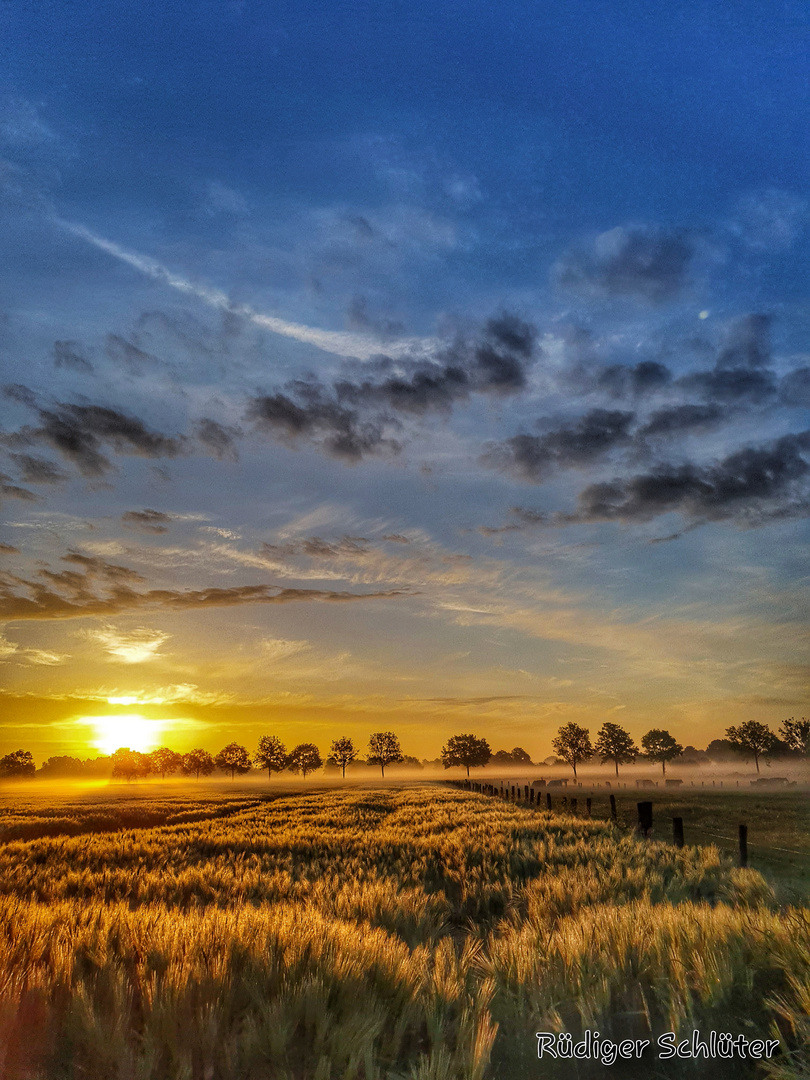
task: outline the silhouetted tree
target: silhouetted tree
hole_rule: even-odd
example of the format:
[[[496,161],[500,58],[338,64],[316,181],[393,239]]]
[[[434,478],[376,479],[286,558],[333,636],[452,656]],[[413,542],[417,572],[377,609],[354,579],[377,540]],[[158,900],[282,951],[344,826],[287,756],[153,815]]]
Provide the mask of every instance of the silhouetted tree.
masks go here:
[[[277,736],[264,735],[260,737],[257,751],[253,759],[255,764],[268,771],[268,778],[271,778],[273,772],[281,772],[287,768],[287,752],[285,746]]]
[[[527,751],[520,747],[516,747],[512,749],[511,754],[513,761],[517,764],[524,764],[531,765],[532,761],[530,756]]]
[[[784,742],[790,750],[810,757],[810,719],[802,718],[798,720],[791,717],[780,724],[780,731]]]
[[[66,755],[64,756],[53,756],[46,760],[38,771],[37,775],[46,778],[61,778],[80,777],[85,771],[85,763],[80,759]]]
[[[358,757],[359,750],[355,748],[352,739],[347,737],[342,737],[333,741],[331,747],[331,756],[337,766],[341,768],[343,777],[345,778],[346,767]]]
[[[196,748],[183,755],[181,770],[185,775],[194,775],[197,780],[199,780],[200,775],[209,776],[215,769],[215,763],[213,758],[210,753],[202,749]]]
[[[729,761],[737,758],[737,753],[732,744],[728,739],[715,739],[710,741],[706,749],[705,754],[713,761]],[[687,747],[683,753],[686,755],[691,748]]]
[[[135,779],[147,777],[152,771],[152,766],[148,755],[126,748],[120,748],[112,754],[112,778],[123,778],[130,782]]]
[[[23,779],[33,777],[36,771],[32,753],[21,749],[10,753],[0,758],[0,779]]]
[[[392,731],[374,733],[370,736],[367,760],[369,764],[381,766],[381,773],[384,779],[385,766],[391,764],[402,761],[403,757],[399,741],[397,737]]]
[[[491,759],[492,763],[505,766],[510,766],[516,764],[510,751],[502,750],[498,750],[492,755]]]
[[[302,774],[305,779],[307,774],[322,767],[323,762],[317,746],[311,743],[304,743],[296,746],[288,756],[287,768],[291,771]]]
[[[572,722],[561,726],[552,742],[556,755],[572,767],[575,779],[577,775],[577,765],[583,761],[588,760],[594,753],[590,738],[589,730]]]
[[[165,780],[166,775],[171,775],[180,771],[183,759],[182,755],[166,747],[161,747],[148,754],[154,774],[160,774],[162,780]]]
[[[735,750],[747,758],[754,757],[757,774],[759,772],[759,758],[773,750],[776,738],[773,732],[765,725],[757,721],[747,721],[738,726],[733,726],[726,729],[726,735]]]
[[[405,769],[407,768],[423,770],[424,767],[421,761],[413,755],[404,755],[401,763],[398,763],[398,767]]]
[[[214,761],[217,768],[224,772],[228,772],[233,781],[236,773],[245,774],[251,770],[251,758],[247,748],[239,744],[232,742],[225,747],[215,756]]]
[[[682,754],[683,748],[668,731],[661,729],[652,729],[641,738],[641,743],[643,750],[643,755],[650,760],[662,763],[662,775],[666,775],[666,762],[674,759]]]
[[[614,761],[616,776],[618,776],[619,765],[635,761],[639,751],[628,732],[618,725],[611,722],[606,722],[598,733],[595,749],[600,756],[603,764],[609,761]]]
[[[447,744],[441,749],[441,760],[445,769],[457,766],[465,767],[467,776],[469,777],[471,767],[482,767],[488,763],[492,755],[490,745],[486,739],[477,737],[471,734],[462,734],[448,738]]]

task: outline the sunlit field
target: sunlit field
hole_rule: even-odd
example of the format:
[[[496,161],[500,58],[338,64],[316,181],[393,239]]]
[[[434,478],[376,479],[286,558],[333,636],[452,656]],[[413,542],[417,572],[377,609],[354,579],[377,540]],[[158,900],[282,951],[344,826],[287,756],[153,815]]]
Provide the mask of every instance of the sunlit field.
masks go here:
[[[102,1080],[294,1080],[460,1080],[603,1076],[607,1066],[591,1061],[538,1061],[536,1031],[599,1031],[605,1039],[655,1038],[662,1032],[720,1031],[781,1040],[783,1051],[768,1064],[717,1059],[699,1066],[650,1058],[613,1065],[614,1076],[809,1076],[810,911],[786,904],[777,879],[739,868],[713,846],[687,847],[637,839],[623,824],[531,808],[435,784],[384,787],[228,789],[215,785],[158,790],[119,787],[119,795],[67,788],[61,800],[19,797],[0,806],[0,1039],[3,1080],[93,1077]]]

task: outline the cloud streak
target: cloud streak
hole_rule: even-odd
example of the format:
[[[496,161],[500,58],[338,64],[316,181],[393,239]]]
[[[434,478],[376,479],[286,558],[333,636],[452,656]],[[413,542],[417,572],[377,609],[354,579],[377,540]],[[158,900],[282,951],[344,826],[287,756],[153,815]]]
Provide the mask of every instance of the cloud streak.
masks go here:
[[[77,618],[98,615],[111,615],[147,608],[170,612],[251,604],[280,604],[304,601],[339,603],[396,598],[414,594],[410,590],[398,589],[360,593],[344,591],[287,587],[269,583],[185,590],[136,588],[145,581],[142,575],[129,568],[76,552],[72,552],[62,558],[73,568],[57,572],[42,570],[39,576],[42,580],[27,580],[8,573],[0,574],[0,619],[28,620],[33,619],[47,620]]]
[[[380,342],[370,335],[340,331],[328,331],[292,322],[262,313],[247,304],[236,304],[222,291],[203,284],[193,282],[174,272],[156,260],[132,251],[100,235],[83,225],[56,218],[56,225],[144,275],[182,294],[196,298],[211,308],[240,317],[265,330],[309,344],[336,356],[367,360],[381,354]],[[411,338],[385,344],[385,351],[390,355],[409,355],[413,353],[430,351],[435,343],[430,339]]]

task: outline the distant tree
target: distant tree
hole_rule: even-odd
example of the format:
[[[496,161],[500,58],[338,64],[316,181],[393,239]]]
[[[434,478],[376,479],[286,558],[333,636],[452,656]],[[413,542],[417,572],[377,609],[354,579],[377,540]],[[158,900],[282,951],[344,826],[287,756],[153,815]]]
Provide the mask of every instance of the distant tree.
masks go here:
[[[370,736],[367,760],[369,764],[380,766],[383,779],[386,765],[403,761],[403,756],[398,738],[392,731],[374,733]]]
[[[280,773],[287,768],[287,752],[285,746],[277,736],[264,735],[260,737],[257,751],[253,759],[255,764],[268,771],[268,778],[271,778],[273,771]]]
[[[287,761],[287,768],[291,771],[302,774],[305,779],[307,774],[321,768],[323,764],[322,758],[316,745],[311,743],[298,744],[289,754]]]
[[[421,761],[413,755],[404,755],[399,767],[406,768],[423,770],[424,767]]]
[[[112,774],[112,757],[105,755],[100,755],[95,758],[88,758],[83,763],[83,770],[82,775],[88,778],[109,778]]]
[[[68,778],[81,776],[85,770],[85,765],[81,759],[69,756],[52,756],[44,762],[38,772],[39,776],[46,778]]]
[[[713,761],[719,762],[733,760],[737,758],[737,752],[731,742],[727,739],[714,739],[709,743],[705,752],[706,756]],[[687,747],[683,754],[685,755],[692,748]]]
[[[698,765],[707,759],[708,756],[706,751],[699,750],[689,743],[684,749],[682,753],[682,764]]]
[[[810,719],[802,718],[798,720],[791,717],[780,724],[780,730],[784,743],[792,750],[804,756],[810,756]]]
[[[582,762],[588,760],[594,753],[590,738],[589,730],[573,722],[561,726],[556,737],[552,741],[552,745],[556,753],[564,762],[572,767],[575,779],[577,776],[577,765]]]
[[[214,761],[217,768],[224,772],[228,772],[233,781],[236,773],[245,774],[251,770],[251,758],[247,748],[239,744],[232,742],[225,747],[215,756]]]
[[[639,751],[628,732],[618,725],[611,722],[606,722],[598,733],[594,751],[600,755],[603,764],[609,761],[614,762],[616,775],[618,777],[619,765],[635,761]]]
[[[202,749],[196,748],[183,755],[181,770],[185,775],[194,775],[197,780],[199,780],[200,775],[209,776],[216,768],[214,760],[210,753]]]
[[[343,777],[345,778],[346,767],[352,763],[358,756],[359,750],[355,748],[352,739],[344,736],[333,741],[331,745],[331,756],[337,766],[341,768]]]
[[[526,764],[531,765],[532,761],[530,756],[527,751],[520,747],[515,747],[511,752],[512,759],[517,764]]]
[[[491,761],[496,764],[506,766],[515,764],[515,762],[511,752],[504,750],[498,750],[491,756]]]
[[[161,747],[151,752],[148,756],[150,760],[153,772],[160,775],[163,781],[167,775],[171,775],[180,771],[182,767],[183,757],[182,755],[166,747]]]
[[[120,748],[112,754],[112,778],[123,778],[130,782],[135,779],[147,777],[152,771],[152,766],[148,755],[126,748]]]
[[[682,754],[683,748],[668,731],[661,729],[651,729],[640,739],[643,750],[643,755],[650,760],[662,763],[662,774],[666,776],[666,762],[674,759]]]
[[[747,721],[738,726],[732,726],[726,729],[726,737],[737,752],[748,758],[754,758],[757,773],[759,773],[759,759],[761,755],[766,755],[774,749],[776,737],[772,731],[765,725],[757,721]]]
[[[31,751],[17,750],[0,758],[0,779],[25,779],[35,775],[36,769]]]
[[[477,737],[471,734],[461,734],[449,738],[446,744],[441,751],[441,760],[445,769],[458,766],[466,767],[466,776],[470,777],[470,767],[481,767],[487,765],[492,755],[491,747],[486,739]]]

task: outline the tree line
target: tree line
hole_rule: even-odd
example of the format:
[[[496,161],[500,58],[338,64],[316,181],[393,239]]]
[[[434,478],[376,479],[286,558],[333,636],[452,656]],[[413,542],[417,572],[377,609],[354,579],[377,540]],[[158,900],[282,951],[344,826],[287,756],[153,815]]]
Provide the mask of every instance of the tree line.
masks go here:
[[[0,758],[0,778],[74,778],[109,777],[132,780],[153,775],[206,777],[218,770],[234,778],[258,767],[270,776],[288,771],[305,776],[325,766],[340,770],[344,778],[348,767],[359,764],[379,767],[384,778],[387,766],[399,764],[421,767],[424,763],[403,754],[398,737],[390,731],[372,733],[364,761],[351,738],[344,736],[334,740],[325,763],[315,743],[301,743],[289,750],[276,735],[262,735],[253,754],[244,746],[232,741],[214,756],[200,747],[182,754],[163,746],[147,754],[122,747],[110,756],[84,760],[67,756],[50,757],[37,771],[31,751],[17,750]],[[605,722],[592,743],[589,729],[572,722],[561,726],[551,742],[557,757],[551,762],[570,765],[576,778],[578,766],[599,759],[602,764],[613,763],[617,777],[620,765],[636,762],[640,758],[660,764],[665,776],[667,764],[680,758],[687,762],[687,752],[704,753],[682,745],[666,730],[654,727],[640,738],[640,748],[627,730],[612,722]],[[781,723],[778,735],[766,725],[754,720],[726,728],[726,738],[711,741],[708,750],[714,761],[739,755],[753,761],[759,773],[761,759],[778,753],[810,757],[810,720],[790,718]],[[521,747],[493,752],[487,740],[469,733],[450,737],[435,762],[425,763],[467,769],[489,765],[533,765],[529,754]]]
[[[613,763],[617,777],[620,765],[634,763],[640,758],[660,764],[665,777],[667,763],[684,756],[684,748],[666,729],[652,728],[640,738],[640,748],[625,729],[613,722],[605,722],[592,743],[589,729],[571,722],[560,727],[552,742],[558,761],[571,766],[576,778],[578,765],[598,759],[604,764]],[[779,735],[757,720],[726,728],[726,740],[714,740],[710,746],[719,754],[726,748],[732,753],[754,761],[758,773],[761,758],[780,752],[806,757],[810,755],[810,720],[804,718],[797,720],[792,717],[782,722]],[[492,754],[487,740],[468,734],[451,737],[441,753],[444,767],[459,766],[466,767],[468,777],[470,768],[485,766],[498,757]]]
[[[198,778],[209,776],[218,770],[233,777],[248,773],[255,766],[271,774],[289,771],[305,777],[325,764],[315,743],[300,743],[289,751],[277,736],[265,735],[259,739],[258,748],[253,754],[243,745],[232,741],[215,755],[199,747],[183,754],[163,746],[147,754],[122,747],[109,756],[85,760],[68,756],[50,757],[37,772],[31,751],[17,750],[0,758],[0,778],[31,778],[35,776],[58,779],[108,775],[129,781],[159,774],[162,779],[177,774]],[[375,732],[370,736],[365,764],[380,767],[383,778],[386,766],[401,763],[421,765],[418,761],[403,754],[398,737],[392,731]],[[359,758],[360,750],[348,736],[333,740],[327,764],[340,768],[344,777],[346,768]]]

